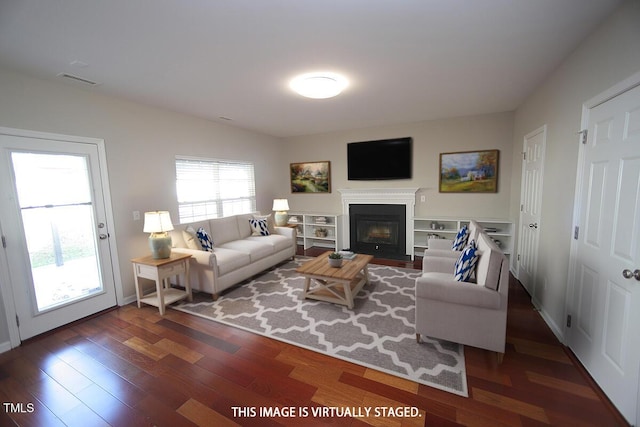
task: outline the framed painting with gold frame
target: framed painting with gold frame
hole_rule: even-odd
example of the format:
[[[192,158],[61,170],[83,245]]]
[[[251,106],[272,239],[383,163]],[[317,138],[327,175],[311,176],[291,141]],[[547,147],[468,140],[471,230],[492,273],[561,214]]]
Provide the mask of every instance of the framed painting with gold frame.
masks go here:
[[[473,151],[446,153],[440,153],[440,166],[439,193],[497,193],[499,154],[499,150],[484,150],[482,151]]]
[[[292,193],[331,193],[331,176],[330,161],[317,161],[314,162],[290,163],[290,180]]]

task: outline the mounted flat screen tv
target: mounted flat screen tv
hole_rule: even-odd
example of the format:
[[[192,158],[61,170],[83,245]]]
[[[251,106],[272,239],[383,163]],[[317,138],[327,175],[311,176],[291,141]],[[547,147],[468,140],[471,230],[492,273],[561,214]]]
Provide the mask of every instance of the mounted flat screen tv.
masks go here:
[[[412,137],[360,142],[347,143],[348,165],[348,180],[385,180],[408,179],[412,177]]]

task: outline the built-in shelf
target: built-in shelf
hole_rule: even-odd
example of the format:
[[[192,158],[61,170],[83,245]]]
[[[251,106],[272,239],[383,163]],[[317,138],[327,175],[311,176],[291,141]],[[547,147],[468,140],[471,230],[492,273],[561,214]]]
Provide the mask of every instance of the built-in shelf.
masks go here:
[[[290,212],[288,215],[288,223],[297,225],[297,234],[298,244],[303,246],[304,250],[313,247],[323,247],[337,251],[342,249],[341,235],[342,215],[327,213],[299,213]]]
[[[428,217],[426,218],[414,218],[413,243],[414,248],[413,253],[414,256],[423,256],[424,250],[428,248],[428,240],[431,238],[437,238],[453,240],[462,226],[469,224],[470,219],[466,218]],[[502,250],[505,255],[509,257],[512,251],[513,224],[511,221],[499,219],[474,219],[479,223]]]

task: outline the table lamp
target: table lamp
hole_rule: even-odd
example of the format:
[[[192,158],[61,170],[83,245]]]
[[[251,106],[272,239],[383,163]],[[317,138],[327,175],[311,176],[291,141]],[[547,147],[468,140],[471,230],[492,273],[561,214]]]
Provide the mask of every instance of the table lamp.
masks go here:
[[[276,212],[274,218],[276,226],[282,226],[286,225],[288,221],[288,217],[287,212],[289,210],[288,199],[274,199],[273,206],[272,210]]]
[[[149,239],[149,245],[153,259],[162,259],[169,258],[171,253],[171,236],[166,232],[173,230],[174,228],[171,221],[170,215],[168,211],[155,211],[151,212],[145,212],[144,227],[143,232],[151,233]]]

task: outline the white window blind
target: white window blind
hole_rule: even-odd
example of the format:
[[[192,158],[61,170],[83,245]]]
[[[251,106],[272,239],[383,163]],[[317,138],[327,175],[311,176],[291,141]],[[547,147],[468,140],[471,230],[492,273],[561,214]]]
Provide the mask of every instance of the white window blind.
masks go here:
[[[253,163],[236,161],[184,158],[177,157],[176,162],[176,183],[180,223],[185,223],[237,214],[254,212],[256,207],[254,168]]]

